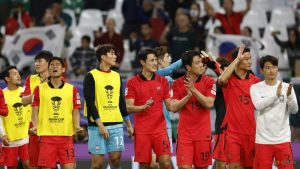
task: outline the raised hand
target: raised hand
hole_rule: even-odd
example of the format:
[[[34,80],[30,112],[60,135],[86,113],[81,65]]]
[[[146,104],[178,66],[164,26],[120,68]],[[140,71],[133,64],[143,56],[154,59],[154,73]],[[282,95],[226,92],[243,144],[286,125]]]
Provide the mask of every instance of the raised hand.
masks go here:
[[[239,48],[238,54],[237,57],[239,60],[240,62],[244,57],[243,52],[245,48],[245,44],[241,44]]]

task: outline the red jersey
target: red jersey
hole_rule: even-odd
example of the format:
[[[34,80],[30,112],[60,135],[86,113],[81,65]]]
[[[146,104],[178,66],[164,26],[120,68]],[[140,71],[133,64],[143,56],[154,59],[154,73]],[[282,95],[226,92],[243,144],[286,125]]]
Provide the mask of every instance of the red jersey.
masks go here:
[[[227,125],[227,130],[239,133],[247,134],[251,135],[255,134],[255,129],[256,125],[255,123],[254,106],[251,99],[250,94],[250,87],[260,81],[260,79],[254,75],[248,72],[245,79],[240,79],[234,72],[228,80],[228,83],[222,87],[223,92],[226,105],[226,114],[222,126],[223,127]]]
[[[234,34],[239,35],[240,33],[240,25],[243,19],[243,15],[244,16],[242,12],[233,12],[230,16],[224,15],[226,14],[216,13],[216,18],[220,20],[221,24],[225,31],[225,34]]]
[[[211,140],[211,133],[210,114],[210,110],[202,106],[197,100],[195,96],[192,96],[186,104],[181,110],[179,114],[178,135],[178,139],[183,140],[191,141],[206,140]],[[203,75],[198,78],[194,84],[195,88],[202,94],[207,97],[215,98],[216,92],[215,82],[214,79],[205,75]],[[173,82],[172,88],[173,94],[172,99],[180,100],[187,95],[187,91],[184,85],[184,81],[187,76],[183,76]]]
[[[166,124],[164,115],[163,110],[163,100],[168,99],[169,97],[169,86],[168,82],[165,77],[161,76],[157,74],[154,74],[151,80],[148,80],[141,74],[133,76],[127,83],[125,93],[126,99],[134,99],[134,105],[138,106],[143,105],[147,102],[146,101],[152,97],[153,101],[154,101],[152,106],[148,108],[143,111],[134,114],[134,123],[135,133],[140,134],[148,134],[159,133],[166,130]]]
[[[5,101],[2,89],[0,89],[0,115],[3,116],[7,116],[8,112],[8,109],[6,104]]]

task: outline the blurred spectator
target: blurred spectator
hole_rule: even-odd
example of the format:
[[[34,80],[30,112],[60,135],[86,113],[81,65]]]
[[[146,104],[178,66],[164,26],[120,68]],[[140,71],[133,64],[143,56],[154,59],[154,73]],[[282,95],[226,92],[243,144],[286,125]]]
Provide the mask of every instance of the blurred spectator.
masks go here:
[[[142,0],[124,0],[122,7],[122,13],[124,17],[125,21],[122,32],[123,37],[127,39],[129,36],[131,32],[139,32],[140,25],[141,21],[141,17],[138,15],[142,12],[141,11]]]
[[[141,26],[141,36],[142,37],[138,38],[137,33],[133,32],[130,36],[130,43],[129,45],[130,51],[136,50],[136,56],[134,60],[132,62],[132,67],[136,68],[137,67],[141,67],[140,62],[139,64],[138,53],[139,51],[146,48],[152,48],[157,47],[159,46],[159,42],[157,41],[151,36],[152,32],[152,28],[150,24],[148,23],[143,23]]]
[[[47,9],[45,12],[42,22],[42,25],[45,26],[49,26],[51,25],[61,23],[59,24],[64,25],[64,22],[61,18],[58,22],[58,20],[55,20],[55,17],[50,9]]]
[[[206,16],[202,18],[200,16],[200,8],[199,4],[195,3],[192,3],[189,9],[189,14],[191,22],[192,27],[194,30],[196,34],[197,43],[197,47],[202,50],[204,50],[206,49],[205,40],[207,36],[207,32],[205,29],[205,25],[208,20],[208,17]]]
[[[81,126],[83,129],[81,132],[76,134],[75,137],[75,143],[86,143],[88,142],[88,138],[87,125],[81,125]]]
[[[170,20],[169,16],[165,10],[164,9],[164,4],[163,0],[158,0],[154,2],[154,6],[152,14],[152,16],[149,21],[152,27],[152,37],[158,41],[159,41],[162,34],[164,30],[166,25],[168,24]]]
[[[36,22],[37,25],[41,25],[42,23],[42,19],[45,13],[46,9],[50,8],[54,0],[30,0],[29,10],[30,16],[33,16],[31,17],[35,18]]]
[[[141,13],[139,14],[141,18],[141,20],[144,24],[144,22],[149,22],[149,21],[151,18],[153,14],[154,6],[154,0],[143,0],[142,4]]]
[[[224,34],[225,32],[222,26],[216,26],[214,29],[214,34]]]
[[[1,0],[0,3],[0,26],[6,25],[5,24],[7,19],[10,15],[11,6],[12,4],[11,0]]]
[[[175,21],[176,25],[175,27],[171,29],[170,25],[166,26],[161,38],[161,43],[168,43],[170,49],[170,53],[173,59],[173,61],[176,61],[181,58],[182,53],[188,50],[192,50],[196,48],[196,44],[197,44],[196,40],[196,36],[195,32],[191,29],[191,24],[189,19],[187,15],[179,13],[176,17]]]
[[[11,11],[11,16],[7,19],[6,24],[6,35],[14,35],[17,30],[27,28],[31,25],[30,24],[31,19],[28,13],[23,7],[23,6],[22,2],[18,1],[17,1],[13,3],[13,7]]]
[[[117,62],[117,67],[119,67],[122,62],[124,55],[124,50],[123,39],[121,35],[115,32],[115,30],[116,24],[114,19],[112,18],[107,18],[105,24],[106,24],[107,32],[106,32],[101,36],[99,38],[95,38],[94,45],[95,47],[102,44],[111,44],[116,48]]]
[[[6,58],[3,54],[2,56],[2,48],[4,44],[4,37],[2,33],[0,33],[0,72],[2,72],[9,66],[9,62],[7,58],[7,56]]]
[[[298,33],[297,29],[291,28],[289,29],[288,30],[288,41],[285,41],[285,42],[278,39],[277,34],[281,33],[279,32],[272,32],[272,36],[273,36],[276,43],[280,46],[282,50],[286,50],[287,52],[289,62],[289,66],[292,72],[292,76],[295,76],[295,62],[300,59],[300,46],[299,31]]]
[[[67,27],[70,27],[72,22],[72,20],[71,16],[70,16],[62,11],[62,0],[54,0],[51,6],[51,10],[54,16],[55,22],[57,23],[61,23],[61,20],[63,20]]]
[[[252,29],[250,27],[246,26],[242,28],[241,31],[241,35],[247,37],[252,38],[252,39],[255,43],[258,50],[263,50],[264,48],[264,47],[263,43],[259,40],[253,37],[252,34]]]
[[[223,2],[223,6],[225,13],[225,14],[220,13],[215,11],[211,5],[208,1],[209,0],[204,0],[205,8],[207,14],[212,17],[216,18],[220,20],[221,24],[225,31],[225,34],[235,34],[239,35],[240,33],[240,25],[246,13],[250,10],[251,0],[247,0],[247,2],[246,9],[242,11],[236,12],[233,11],[234,1],[235,0],[224,0]]]
[[[85,1],[84,8],[87,9],[98,9],[102,11],[109,11],[109,10],[114,8],[115,6],[116,0],[85,0],[84,3]]]
[[[194,1],[195,0],[164,0],[164,6],[166,10],[169,14],[172,20],[173,21],[174,21],[177,14],[177,9],[180,8],[188,9]]]
[[[73,72],[76,77],[82,77],[89,71],[97,67],[97,60],[95,54],[95,50],[91,48],[90,47],[91,40],[89,36],[86,35],[81,38],[81,47],[76,48],[76,49],[70,58],[70,63],[73,69]]]

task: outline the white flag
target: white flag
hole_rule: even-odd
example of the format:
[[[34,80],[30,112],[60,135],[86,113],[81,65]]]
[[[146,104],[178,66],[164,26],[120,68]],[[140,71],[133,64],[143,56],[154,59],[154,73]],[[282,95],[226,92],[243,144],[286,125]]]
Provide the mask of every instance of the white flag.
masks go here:
[[[5,43],[3,49],[3,54],[8,57],[11,64],[16,66],[21,69],[32,64],[35,56],[39,51],[44,50],[48,50],[52,52],[54,56],[61,56],[64,44],[65,31],[65,27],[58,25],[52,25],[54,26],[38,27],[20,30],[13,36],[6,36]]]
[[[238,48],[242,42],[243,43],[247,46],[246,47],[250,48],[250,51],[252,59],[252,64],[251,68],[252,70],[255,74],[260,73],[259,68],[258,62],[259,56],[257,44],[253,39],[247,37],[234,35],[211,35],[208,37],[208,41],[207,50],[212,52],[215,56],[228,58],[227,59],[232,62],[232,58],[231,55],[234,48]]]

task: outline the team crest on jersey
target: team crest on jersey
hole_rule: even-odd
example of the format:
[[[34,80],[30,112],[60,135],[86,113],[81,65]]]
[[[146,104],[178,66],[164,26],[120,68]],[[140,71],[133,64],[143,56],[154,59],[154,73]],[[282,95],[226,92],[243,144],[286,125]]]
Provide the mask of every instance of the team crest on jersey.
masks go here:
[[[111,100],[113,96],[113,88],[114,90],[113,86],[109,85],[106,85],[105,88],[106,95],[108,100]]]
[[[13,105],[14,111],[15,112],[17,116],[21,116],[22,114],[23,105],[20,103],[16,103]]]
[[[59,115],[58,112],[60,108],[61,104],[61,102],[62,98],[57,96],[55,96],[51,98],[53,111],[54,111],[54,115]]]

